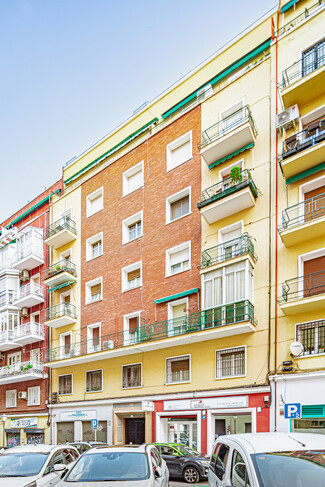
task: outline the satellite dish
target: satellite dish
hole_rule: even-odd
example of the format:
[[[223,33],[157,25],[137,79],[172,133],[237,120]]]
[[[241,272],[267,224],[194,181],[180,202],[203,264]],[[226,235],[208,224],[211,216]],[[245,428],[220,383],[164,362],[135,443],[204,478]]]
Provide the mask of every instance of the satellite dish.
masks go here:
[[[290,344],[290,351],[292,356],[297,357],[301,356],[302,355],[304,351],[304,347],[301,342],[297,341],[295,341]]]

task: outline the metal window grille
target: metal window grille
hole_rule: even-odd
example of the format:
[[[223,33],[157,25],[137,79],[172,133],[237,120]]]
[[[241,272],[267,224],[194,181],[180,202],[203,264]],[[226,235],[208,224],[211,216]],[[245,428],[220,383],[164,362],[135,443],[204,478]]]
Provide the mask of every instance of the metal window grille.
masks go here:
[[[94,371],[88,371],[86,374],[86,392],[94,392],[102,389],[102,370],[96,370]]]
[[[325,320],[321,320],[317,321],[303,324],[297,326],[297,339],[301,342],[304,347],[303,355],[308,355],[312,354],[325,353]]]
[[[177,358],[167,359],[167,383],[182,382],[189,380],[190,372],[190,360],[189,356],[182,356]]]
[[[142,386],[141,385],[141,364],[136,364],[128,366],[123,366],[123,388],[138,387]]]
[[[241,376],[245,374],[245,351],[244,347],[240,347],[236,348],[219,351],[216,351],[216,378],[228,377],[232,377]]]
[[[69,375],[59,376],[59,395],[64,394],[71,394],[72,392],[72,376],[70,373]]]

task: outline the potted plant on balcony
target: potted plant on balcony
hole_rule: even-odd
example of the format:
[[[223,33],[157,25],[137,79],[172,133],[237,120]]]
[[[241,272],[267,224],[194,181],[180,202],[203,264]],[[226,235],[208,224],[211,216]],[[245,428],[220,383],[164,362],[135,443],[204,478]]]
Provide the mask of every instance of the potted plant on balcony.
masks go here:
[[[242,181],[242,175],[241,170],[238,166],[234,166],[230,171],[231,185],[234,186]]]

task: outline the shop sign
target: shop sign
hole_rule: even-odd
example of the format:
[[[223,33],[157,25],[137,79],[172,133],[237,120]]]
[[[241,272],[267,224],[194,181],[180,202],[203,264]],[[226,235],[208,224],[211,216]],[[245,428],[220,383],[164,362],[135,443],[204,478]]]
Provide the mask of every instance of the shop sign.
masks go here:
[[[38,418],[36,417],[29,417],[31,418],[12,419],[10,421],[10,428],[20,428],[33,427],[37,427],[38,425]]]
[[[142,411],[149,411],[153,412],[154,410],[154,402],[150,401],[142,401]]]
[[[208,398],[192,400],[189,399],[164,401],[164,410],[192,410],[225,408],[237,408],[248,407],[248,396],[231,396],[227,397],[222,397]]]
[[[61,412],[60,415],[60,421],[64,421],[79,420],[81,421],[86,420],[91,420],[96,418],[97,414],[96,410],[85,410],[83,411],[71,411]]]

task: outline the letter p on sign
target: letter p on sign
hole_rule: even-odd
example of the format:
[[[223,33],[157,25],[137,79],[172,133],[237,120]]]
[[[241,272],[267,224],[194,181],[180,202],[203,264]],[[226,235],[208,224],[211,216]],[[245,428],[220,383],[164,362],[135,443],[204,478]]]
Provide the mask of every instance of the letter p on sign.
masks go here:
[[[285,409],[284,411],[285,415],[284,415],[286,419],[297,419],[301,418],[301,403],[294,403],[290,404],[285,404]]]

